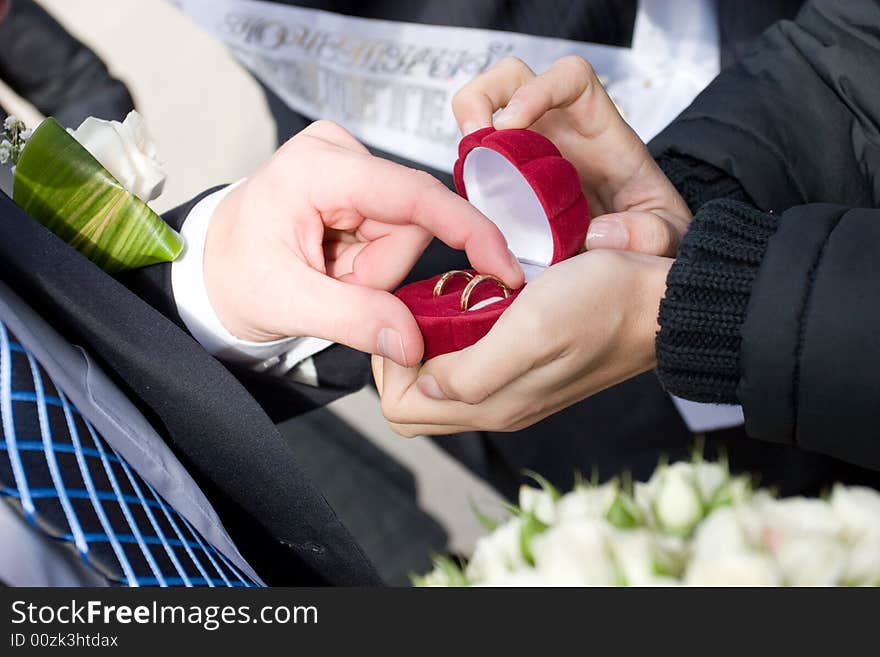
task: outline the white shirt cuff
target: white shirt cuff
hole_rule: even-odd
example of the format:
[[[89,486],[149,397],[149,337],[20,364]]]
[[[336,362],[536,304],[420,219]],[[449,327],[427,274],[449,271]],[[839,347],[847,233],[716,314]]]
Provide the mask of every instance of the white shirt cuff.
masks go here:
[[[332,341],[311,337],[290,337],[268,342],[255,342],[243,340],[230,333],[221,322],[210,302],[204,280],[203,261],[207,231],[216,208],[223,199],[239,182],[206,196],[193,207],[184,222],[180,231],[185,244],[182,254],[171,265],[172,289],[179,315],[192,335],[207,351],[221,360],[251,365],[256,370],[284,377],[307,359],[331,345]],[[309,376],[294,376],[313,385],[317,385],[313,364],[308,364]]]

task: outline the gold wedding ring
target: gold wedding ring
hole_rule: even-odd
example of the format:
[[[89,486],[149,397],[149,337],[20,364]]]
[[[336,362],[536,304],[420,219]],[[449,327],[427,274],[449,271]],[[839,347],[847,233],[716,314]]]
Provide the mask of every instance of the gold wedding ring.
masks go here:
[[[433,290],[433,296],[436,297],[442,295],[445,286],[448,281],[456,276],[460,276],[465,278],[469,281],[474,278],[474,275],[467,271],[461,270],[453,270],[443,274],[436,283]]]
[[[510,297],[510,289],[498,278],[491,275],[482,274],[475,276],[471,276],[470,280],[462,292],[460,302],[460,308],[462,312],[467,311],[470,304],[470,297],[474,289],[481,283],[485,281],[492,281],[500,288],[503,293],[505,299]]]

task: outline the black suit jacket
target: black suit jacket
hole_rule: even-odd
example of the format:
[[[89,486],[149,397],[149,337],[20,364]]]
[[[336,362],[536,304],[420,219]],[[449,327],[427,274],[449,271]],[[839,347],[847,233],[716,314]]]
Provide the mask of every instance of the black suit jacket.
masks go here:
[[[211,356],[182,328],[169,290],[169,265],[159,265],[124,276],[124,282],[110,277],[0,194],[0,277],[61,333],[90,352],[146,415],[176,453],[210,499],[243,555],[269,584],[313,584],[368,585],[380,582],[373,568],[322,495],[297,463],[296,455],[246,385],[276,418],[294,415],[324,403],[346,389],[342,386],[320,389],[243,373],[241,380]],[[362,359],[338,347],[322,357],[326,367],[319,366],[319,376],[332,378],[350,366],[356,366],[348,384],[356,388],[363,380]],[[166,219],[175,228],[185,218],[189,205],[167,214]]]

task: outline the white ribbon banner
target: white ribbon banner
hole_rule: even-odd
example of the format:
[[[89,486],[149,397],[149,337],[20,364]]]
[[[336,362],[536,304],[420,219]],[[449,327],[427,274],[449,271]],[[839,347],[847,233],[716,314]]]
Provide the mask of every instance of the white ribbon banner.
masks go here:
[[[365,143],[449,173],[460,136],[451,109],[451,99],[459,88],[509,54],[518,57],[540,73],[561,56],[578,55],[590,60],[629,122],[646,141],[673,119],[718,72],[717,25],[711,0],[643,0],[639,6],[631,49],[500,31],[365,19],[261,0],[174,0],[196,23],[226,44],[242,63],[295,110],[308,117],[335,119]]]

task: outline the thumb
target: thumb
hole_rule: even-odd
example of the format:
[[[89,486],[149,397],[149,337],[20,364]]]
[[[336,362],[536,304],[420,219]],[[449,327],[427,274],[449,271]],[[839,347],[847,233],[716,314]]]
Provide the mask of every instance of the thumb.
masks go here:
[[[451,400],[473,405],[482,403],[491,396],[540,365],[543,359],[545,343],[542,336],[526,337],[522,335],[520,320],[517,310],[511,307],[482,339],[462,350],[441,355],[430,360],[423,367],[416,387],[423,395],[435,400]],[[511,347],[516,344],[520,345],[516,350]]]
[[[297,303],[296,314],[291,316],[297,326],[290,334],[305,334],[337,342],[367,353],[382,355],[404,366],[412,366],[420,362],[424,349],[422,336],[414,317],[402,301],[388,292],[354,284],[342,282],[317,272],[310,272],[310,276],[300,288],[308,291],[306,298]]]
[[[677,253],[680,241],[686,229],[686,222],[666,219],[653,212],[643,211],[626,211],[596,217],[590,224],[586,239],[587,249],[609,249],[633,251],[651,255],[674,257]]]

